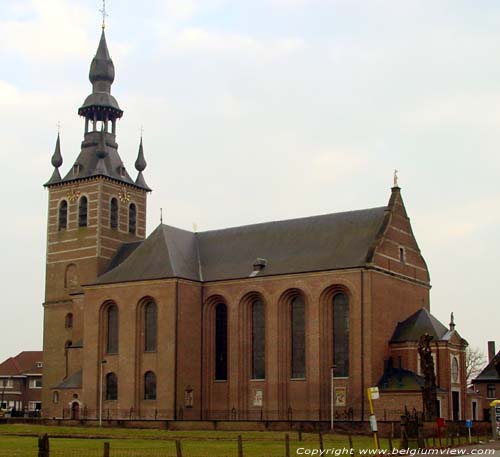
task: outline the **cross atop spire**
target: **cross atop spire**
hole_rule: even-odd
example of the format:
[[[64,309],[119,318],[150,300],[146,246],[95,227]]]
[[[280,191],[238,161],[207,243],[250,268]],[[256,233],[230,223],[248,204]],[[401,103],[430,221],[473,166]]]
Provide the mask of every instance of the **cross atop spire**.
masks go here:
[[[102,29],[104,30],[106,26],[106,17],[108,17],[108,15],[106,9],[106,0],[103,0],[103,5],[101,10],[99,10],[102,14],[103,18],[102,25]]]

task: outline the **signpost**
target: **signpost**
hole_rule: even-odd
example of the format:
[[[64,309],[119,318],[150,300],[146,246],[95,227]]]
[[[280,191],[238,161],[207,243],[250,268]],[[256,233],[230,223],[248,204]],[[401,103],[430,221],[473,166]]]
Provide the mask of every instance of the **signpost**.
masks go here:
[[[492,438],[495,439],[500,439],[500,400],[495,400],[490,403],[491,411],[492,433]]]
[[[369,387],[367,390],[367,396],[369,401],[370,411],[370,423],[371,429],[373,433],[374,442],[376,449],[380,450],[380,446],[378,436],[378,429],[377,424],[376,417],[374,413],[373,400],[377,400],[380,398],[379,391],[378,387]]]
[[[439,446],[441,449],[442,445],[442,429],[446,427],[446,423],[444,419],[439,417],[435,419],[437,420],[436,421],[438,434]]]
[[[469,444],[473,443],[472,442],[471,435],[471,431],[473,423],[473,421],[471,420],[466,420],[466,427],[468,430],[469,440]]]

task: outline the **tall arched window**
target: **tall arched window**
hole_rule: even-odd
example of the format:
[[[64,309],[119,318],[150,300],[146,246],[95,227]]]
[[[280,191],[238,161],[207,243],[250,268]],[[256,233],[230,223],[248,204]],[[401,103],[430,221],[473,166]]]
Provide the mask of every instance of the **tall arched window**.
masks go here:
[[[144,399],[147,400],[156,400],[156,376],[154,372],[150,371],[149,371],[145,373],[144,378]]]
[[[252,304],[252,379],[265,379],[265,310],[263,302],[260,300],[255,300]]]
[[[105,395],[106,400],[117,400],[118,396],[118,381],[117,377],[115,373],[108,373],[106,376],[106,387],[105,385],[106,397]]]
[[[107,308],[106,315],[106,352],[109,354],[114,354],[118,353],[118,309],[116,305],[112,305]]]
[[[68,212],[68,204],[66,200],[62,200],[59,205],[58,218],[58,229],[59,231],[68,229],[67,228]]]
[[[88,223],[88,202],[87,197],[83,196],[82,196],[79,201],[79,227],[87,227]]]
[[[73,326],[73,315],[72,313],[68,313],[65,318],[65,328],[72,328]]]
[[[216,306],[215,319],[215,380],[227,380],[227,309],[226,304],[220,303]]]
[[[305,304],[303,298],[299,295],[294,298],[291,303],[291,378],[305,378]]]
[[[132,202],[129,207],[129,233],[134,234],[136,233],[136,205]]]
[[[150,301],[144,307],[144,351],[156,351],[157,331],[157,307],[154,302]]]
[[[116,198],[112,198],[110,202],[110,228],[115,230],[118,226],[118,201]]]
[[[342,293],[334,295],[333,302],[333,356],[334,376],[339,377],[347,377],[349,374],[349,306],[348,297]]]

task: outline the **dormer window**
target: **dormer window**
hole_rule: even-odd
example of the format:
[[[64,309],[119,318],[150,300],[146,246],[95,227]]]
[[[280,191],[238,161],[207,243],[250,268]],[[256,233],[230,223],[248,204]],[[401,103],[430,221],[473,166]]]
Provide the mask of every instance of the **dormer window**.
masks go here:
[[[73,177],[79,176],[81,168],[80,164],[76,163],[73,166],[72,171]]]
[[[43,367],[43,363],[41,362],[36,362],[36,368],[41,368]]]

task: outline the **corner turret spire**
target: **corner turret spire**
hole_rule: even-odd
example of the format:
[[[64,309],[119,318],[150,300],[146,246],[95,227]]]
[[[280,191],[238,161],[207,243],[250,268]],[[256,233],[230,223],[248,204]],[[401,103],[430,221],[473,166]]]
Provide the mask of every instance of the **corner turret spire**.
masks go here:
[[[141,134],[140,144],[139,147],[138,156],[135,163],[135,167],[138,172],[137,178],[135,182],[136,185],[145,189],[150,190],[146,183],[142,173],[145,169],[147,165],[144,155],[143,144],[143,139]]]
[[[63,163],[63,159],[61,154],[60,143],[60,133],[58,132],[55,149],[51,159],[51,165],[55,168],[53,173],[50,179],[45,185],[54,184],[60,182],[61,180],[59,169]]]

